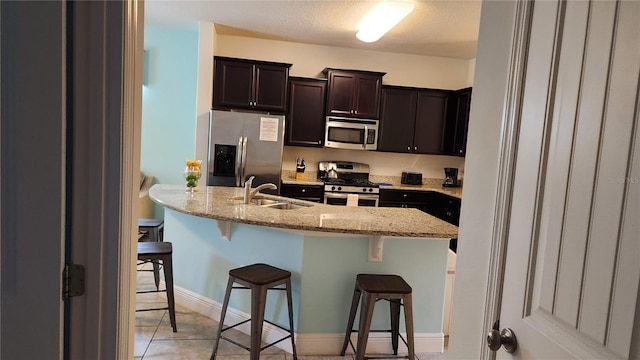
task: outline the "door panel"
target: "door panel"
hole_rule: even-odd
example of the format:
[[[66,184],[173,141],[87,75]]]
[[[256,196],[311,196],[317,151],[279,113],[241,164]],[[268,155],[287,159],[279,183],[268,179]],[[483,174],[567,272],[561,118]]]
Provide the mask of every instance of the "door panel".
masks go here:
[[[640,46],[637,40],[640,29],[637,19],[640,3],[636,1],[553,2],[540,0],[534,6],[519,133],[500,323],[515,330],[520,348],[515,354],[517,358],[629,358],[640,279],[639,202],[638,89],[640,69]],[[510,354],[499,350],[499,358],[512,358]]]

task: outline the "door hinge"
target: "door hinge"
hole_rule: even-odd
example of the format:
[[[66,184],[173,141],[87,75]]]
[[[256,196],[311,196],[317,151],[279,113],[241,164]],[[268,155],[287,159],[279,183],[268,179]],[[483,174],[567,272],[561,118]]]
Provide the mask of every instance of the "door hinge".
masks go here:
[[[66,299],[72,297],[82,296],[85,292],[85,267],[82,265],[74,264],[65,265],[63,272],[63,299]]]

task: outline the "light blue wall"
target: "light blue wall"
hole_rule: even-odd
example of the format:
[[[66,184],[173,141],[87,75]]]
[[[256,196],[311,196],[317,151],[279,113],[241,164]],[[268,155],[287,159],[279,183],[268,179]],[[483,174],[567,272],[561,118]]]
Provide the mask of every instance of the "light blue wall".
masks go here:
[[[184,214],[166,209],[165,218],[165,241],[173,242],[174,282],[177,286],[191,291],[222,304],[229,269],[254,263],[261,262],[282,268],[292,272],[292,280],[295,328],[298,334],[343,333],[346,326],[356,275],[360,273],[375,273],[396,274],[402,276],[413,288],[414,327],[416,333],[442,333],[448,241],[399,238],[385,239],[383,262],[368,262],[368,237],[347,237],[313,236],[287,232],[273,228],[240,224],[231,224],[231,241],[222,240],[214,220]],[[267,301],[266,317],[274,320],[282,326],[288,327],[284,294],[278,293],[270,296]],[[389,306],[385,301],[376,306],[373,328],[384,329],[389,327]],[[250,314],[249,293],[233,294],[229,306]]]
[[[198,32],[194,31],[161,27],[145,26],[144,48],[149,53],[148,72],[148,84],[143,87],[141,157],[141,170],[147,174],[155,177],[155,183],[183,183],[184,160],[194,158],[195,138],[197,62],[198,50]],[[155,205],[155,218],[163,218],[163,208]]]

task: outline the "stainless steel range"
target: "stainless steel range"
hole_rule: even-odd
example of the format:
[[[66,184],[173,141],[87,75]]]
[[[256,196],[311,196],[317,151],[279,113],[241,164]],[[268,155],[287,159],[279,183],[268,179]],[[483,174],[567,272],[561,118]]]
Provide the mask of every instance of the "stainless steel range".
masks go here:
[[[361,163],[340,161],[323,161],[318,163],[318,178],[324,182],[324,203],[334,205],[349,205],[368,206],[378,206],[379,198],[379,189],[378,185],[369,181],[369,165]]]

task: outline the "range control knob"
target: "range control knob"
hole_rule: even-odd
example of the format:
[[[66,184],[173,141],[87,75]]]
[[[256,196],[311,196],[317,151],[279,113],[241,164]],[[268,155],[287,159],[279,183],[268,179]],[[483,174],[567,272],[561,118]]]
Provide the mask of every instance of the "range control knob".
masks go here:
[[[371,188],[369,188],[369,192],[373,192],[373,189]]]
[[[339,191],[343,190],[342,189],[339,185],[338,190]]]
[[[336,186],[332,186],[331,189],[331,191],[335,191],[336,188],[334,187]]]
[[[365,188],[364,187],[362,191],[365,192],[368,190]]]

